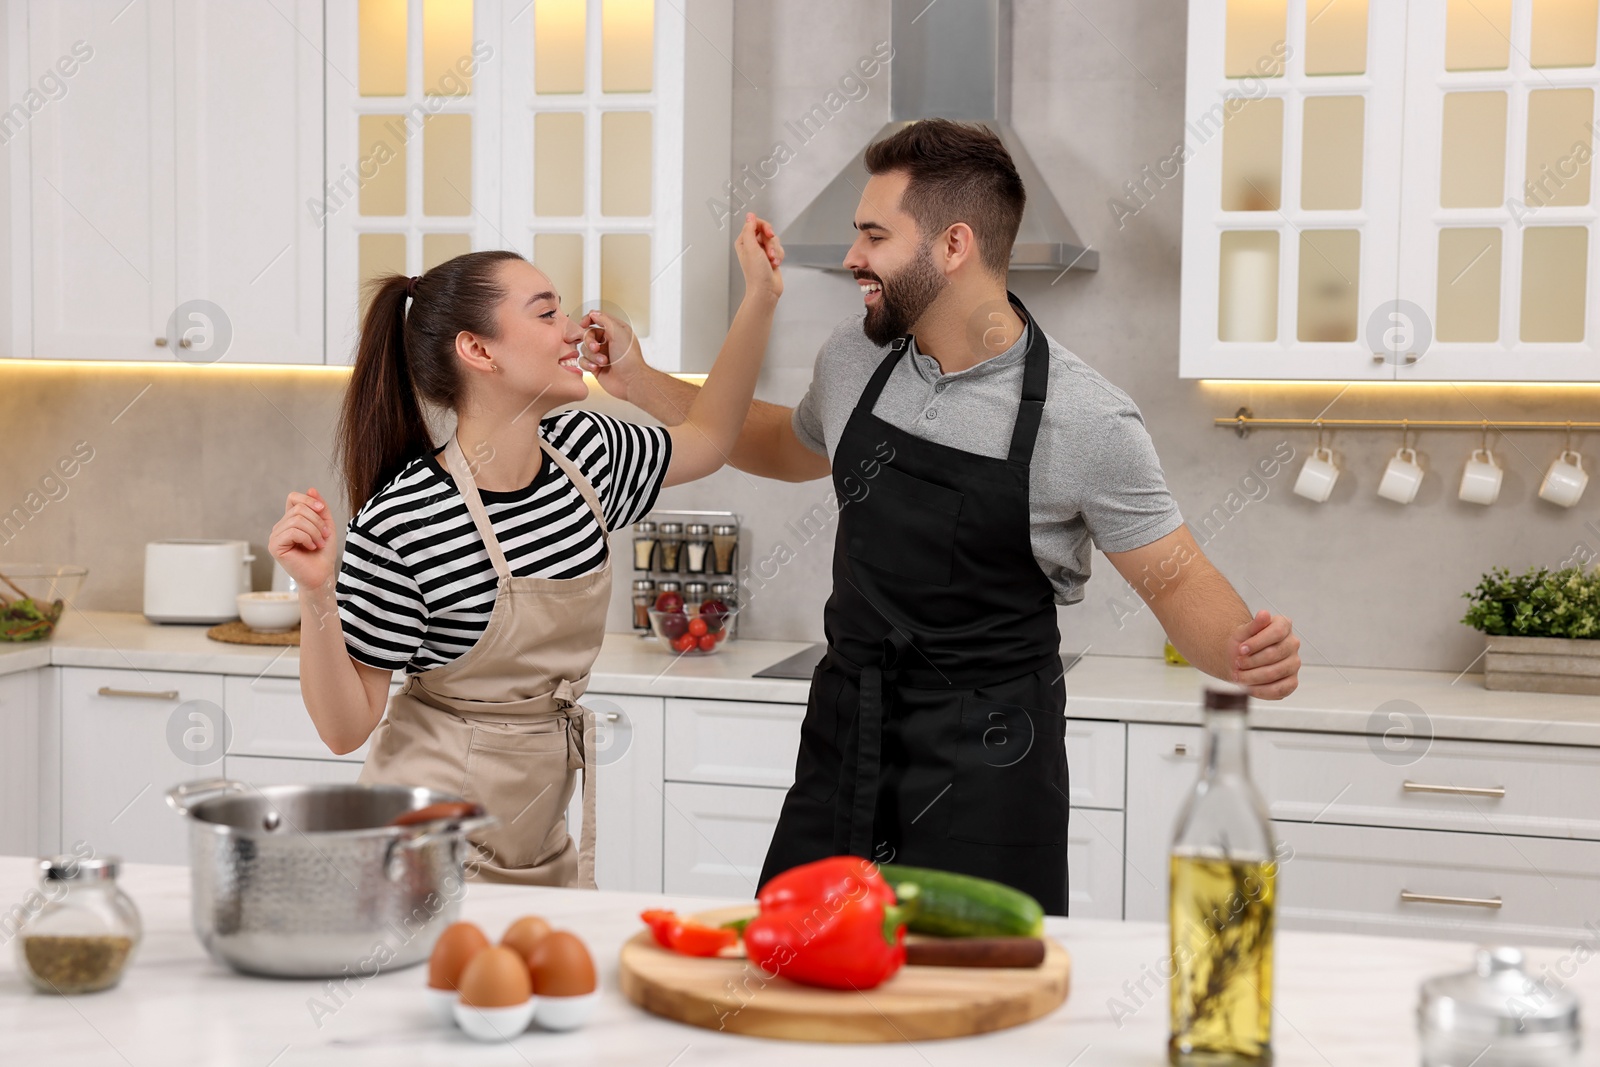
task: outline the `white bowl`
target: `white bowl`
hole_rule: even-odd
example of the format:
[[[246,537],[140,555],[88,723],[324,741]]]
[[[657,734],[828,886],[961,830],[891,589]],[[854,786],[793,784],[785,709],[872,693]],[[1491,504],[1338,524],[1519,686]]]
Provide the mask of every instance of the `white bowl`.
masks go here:
[[[431,987],[425,987],[425,995],[431,1009],[440,1022],[446,1025],[454,1025],[455,1021],[454,1009],[459,1000],[459,993],[451,989],[438,989]]]
[[[548,1030],[563,1031],[575,1029],[587,1023],[593,1016],[600,999],[601,991],[598,985],[595,990],[586,994],[563,996],[536,996],[538,1003],[535,1013],[535,1021],[541,1027]]]
[[[525,1004],[500,1008],[480,1008],[466,1005],[457,1000],[454,1006],[454,1017],[458,1026],[471,1037],[480,1041],[509,1041],[526,1030],[534,1017],[539,997],[531,997]]]
[[[251,629],[263,633],[276,633],[287,632],[298,626],[301,617],[299,593],[284,591],[261,591],[237,594],[236,603],[240,619]]]

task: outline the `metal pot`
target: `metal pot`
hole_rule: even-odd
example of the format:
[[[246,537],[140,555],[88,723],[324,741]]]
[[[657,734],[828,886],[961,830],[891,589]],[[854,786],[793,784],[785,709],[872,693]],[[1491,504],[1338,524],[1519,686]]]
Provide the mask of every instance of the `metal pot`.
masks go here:
[[[427,958],[439,933],[457,917],[463,892],[466,837],[498,822],[492,815],[398,827],[386,825],[403,812],[462,798],[427,789],[396,786],[316,784],[256,787],[224,778],[180,784],[167,794],[168,805],[189,817],[192,919],[197,936],[214,958],[246,973],[283,977],[375,976],[379,971],[406,967]]]

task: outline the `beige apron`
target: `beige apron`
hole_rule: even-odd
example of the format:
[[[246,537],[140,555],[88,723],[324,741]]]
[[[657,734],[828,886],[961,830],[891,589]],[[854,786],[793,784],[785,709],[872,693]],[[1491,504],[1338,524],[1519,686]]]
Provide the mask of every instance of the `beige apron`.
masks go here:
[[[475,877],[483,881],[594,888],[595,796],[592,713],[579,704],[604,635],[611,581],[610,559],[598,570],[569,580],[512,576],[455,434],[441,455],[464,499],[500,579],[488,626],[472,649],[450,663],[408,676],[374,733],[359,781],[429,787],[475,800],[499,818],[499,825],[473,838],[478,848]],[[573,481],[605,530],[603,512],[594,488],[567,458],[540,438],[540,447]],[[575,850],[564,817],[580,769],[584,773],[581,847]]]

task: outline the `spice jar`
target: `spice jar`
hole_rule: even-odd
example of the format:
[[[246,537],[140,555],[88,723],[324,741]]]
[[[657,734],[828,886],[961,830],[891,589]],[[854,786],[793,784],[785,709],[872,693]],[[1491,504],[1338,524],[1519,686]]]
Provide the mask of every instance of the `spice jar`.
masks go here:
[[[706,582],[701,580],[690,580],[684,583],[683,597],[685,613],[691,617],[699,614],[701,603],[707,598],[708,586]]]
[[[682,587],[680,582],[674,579],[664,579],[656,582],[656,591],[658,599],[661,594],[670,592],[682,594]]]
[[[710,583],[710,598],[721,601],[734,613],[729,621],[729,636],[734,636],[737,629],[738,608],[737,597],[737,582],[729,580],[721,580]]]
[[[634,569],[640,571],[652,571],[658,541],[657,524],[650,520],[642,520],[634,524],[633,552],[634,556]]]
[[[685,544],[684,549],[686,570],[692,573],[706,573],[712,546],[709,524],[701,523],[690,523],[686,528]]]
[[[42,992],[73,994],[103,990],[116,985],[139,942],[142,929],[139,914],[131,899],[116,884],[120,861],[115,857],[87,858],[65,855],[40,861],[40,894],[46,902],[22,925],[15,940],[19,970]]]
[[[660,555],[657,570],[676,573],[680,568],[680,556],[683,543],[683,524],[676,521],[666,521],[659,524],[659,537]]]
[[[738,541],[739,527],[735,524],[724,523],[715,525],[712,529],[712,569],[717,574],[733,574],[733,560]]]
[[[648,578],[633,580],[632,588],[633,628],[649,633],[651,628],[648,611],[653,605],[656,592],[655,582]]]

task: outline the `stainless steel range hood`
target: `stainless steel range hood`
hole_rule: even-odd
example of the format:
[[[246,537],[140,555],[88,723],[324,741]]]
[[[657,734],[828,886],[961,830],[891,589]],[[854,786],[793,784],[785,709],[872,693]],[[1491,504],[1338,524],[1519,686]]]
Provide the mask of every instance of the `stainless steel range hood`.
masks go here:
[[[915,120],[932,117],[981,122],[995,131],[1008,149],[1027,191],[1027,202],[1010,264],[1011,270],[1098,270],[1099,252],[1085,247],[1010,124],[1011,86],[1011,0],[892,0],[890,44],[894,53],[888,65],[890,121],[871,140],[881,139]],[[842,261],[854,237],[852,222],[867,177],[863,149],[782,233],[787,263],[843,271]]]

